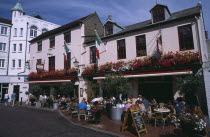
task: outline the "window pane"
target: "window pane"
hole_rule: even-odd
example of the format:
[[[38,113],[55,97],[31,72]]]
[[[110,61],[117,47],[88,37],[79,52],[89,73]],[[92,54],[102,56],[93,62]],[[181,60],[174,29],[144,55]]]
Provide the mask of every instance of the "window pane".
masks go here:
[[[37,51],[42,51],[42,42],[38,42],[38,46]]]
[[[16,44],[14,44],[13,47],[13,51],[16,51]]]
[[[137,36],[136,39],[136,52],[137,56],[146,56],[146,40],[145,35],[140,35],[142,36]]]
[[[64,34],[64,39],[66,43],[70,43],[71,41],[71,32],[70,31],[65,33]]]
[[[179,42],[180,46],[180,50],[185,50],[194,49],[194,45],[192,31],[191,25],[187,25],[179,27],[178,28]]]
[[[55,37],[51,37],[53,38],[50,38],[50,48],[54,48],[55,46]]]
[[[117,43],[118,59],[122,59],[126,58],[126,52],[125,39],[121,40],[118,40]]]
[[[90,63],[97,63],[96,56],[96,47],[94,46],[95,47],[90,47]]]

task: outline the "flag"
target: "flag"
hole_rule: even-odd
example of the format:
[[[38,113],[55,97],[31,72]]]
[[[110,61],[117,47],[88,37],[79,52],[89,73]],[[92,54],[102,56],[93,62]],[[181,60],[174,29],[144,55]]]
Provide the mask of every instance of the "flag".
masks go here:
[[[67,55],[69,51],[69,48],[67,46],[65,40],[64,43],[64,64],[65,62],[64,67],[67,61]]]
[[[99,47],[102,42],[96,30],[95,31],[95,37],[96,51],[96,55],[99,60],[100,58]]]

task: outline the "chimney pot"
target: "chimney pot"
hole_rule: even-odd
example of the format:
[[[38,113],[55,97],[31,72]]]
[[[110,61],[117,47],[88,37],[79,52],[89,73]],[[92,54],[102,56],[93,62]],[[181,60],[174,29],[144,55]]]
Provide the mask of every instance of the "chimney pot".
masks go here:
[[[108,20],[112,20],[112,15],[108,15]]]

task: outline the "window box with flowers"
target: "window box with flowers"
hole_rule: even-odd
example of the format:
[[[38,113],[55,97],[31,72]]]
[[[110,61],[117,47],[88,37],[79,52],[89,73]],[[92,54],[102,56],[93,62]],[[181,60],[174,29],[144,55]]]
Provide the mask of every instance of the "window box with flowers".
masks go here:
[[[131,60],[127,62],[122,61],[114,62],[108,62],[105,64],[100,65],[96,71],[94,67],[95,66],[88,66],[84,69],[83,74],[84,75],[92,75],[97,72],[97,73],[101,73],[103,75],[115,72],[116,73],[120,72],[123,73],[131,73],[150,72],[154,72],[167,70],[167,71],[171,70],[175,70],[190,69],[194,67],[201,66],[199,54],[198,52],[194,52],[188,51],[190,52],[180,52],[172,53],[174,52],[169,52],[163,55],[162,57],[158,58],[157,58],[153,56],[148,56],[142,59],[143,58],[139,59]]]

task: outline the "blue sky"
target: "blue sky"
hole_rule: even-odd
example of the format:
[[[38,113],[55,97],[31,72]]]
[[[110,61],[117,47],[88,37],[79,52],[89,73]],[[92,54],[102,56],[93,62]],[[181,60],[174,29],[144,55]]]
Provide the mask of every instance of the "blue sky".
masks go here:
[[[106,21],[107,15],[112,15],[114,21],[123,26],[129,25],[150,19],[151,17],[149,10],[156,4],[155,0],[21,0],[22,6],[26,13],[26,14],[30,15],[38,13],[46,20],[54,23],[62,25],[92,13],[96,11],[100,18],[103,23]],[[203,8],[205,22],[206,30],[210,31],[210,0],[158,0],[158,4],[159,3],[167,5],[171,13],[192,7],[196,6],[199,1],[201,1]],[[11,19],[11,11],[10,9],[14,7],[17,1],[18,0],[0,0],[0,17]]]

